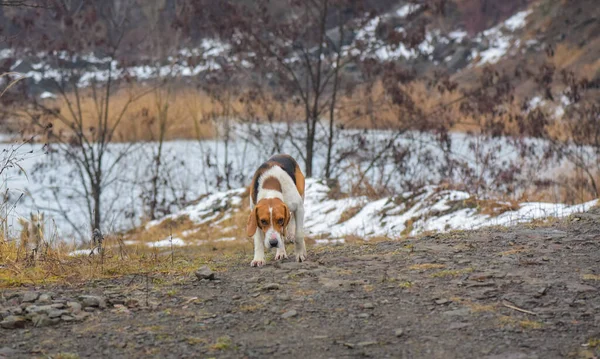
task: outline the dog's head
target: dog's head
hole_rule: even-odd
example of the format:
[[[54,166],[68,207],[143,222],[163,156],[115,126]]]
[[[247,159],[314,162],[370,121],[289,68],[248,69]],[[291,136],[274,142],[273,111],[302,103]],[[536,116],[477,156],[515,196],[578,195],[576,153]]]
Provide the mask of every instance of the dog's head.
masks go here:
[[[290,211],[283,201],[277,198],[261,199],[250,214],[247,223],[247,236],[252,237],[258,229],[262,230],[265,236],[265,248],[279,247],[283,242],[285,235],[286,228],[290,220]]]

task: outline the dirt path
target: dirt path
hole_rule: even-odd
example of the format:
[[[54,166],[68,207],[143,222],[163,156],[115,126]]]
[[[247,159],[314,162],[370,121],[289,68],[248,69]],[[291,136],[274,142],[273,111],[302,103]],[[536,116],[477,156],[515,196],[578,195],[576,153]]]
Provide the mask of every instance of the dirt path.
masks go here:
[[[139,307],[118,306],[95,312],[83,322],[58,324],[50,327],[0,330],[0,358],[52,357],[137,358],[227,357],[234,358],[344,358],[348,357],[399,358],[553,358],[573,357],[590,358],[600,356],[600,210],[545,227],[521,226],[517,228],[454,233],[398,242],[313,248],[309,252],[312,261],[301,264],[287,262],[256,269],[239,260],[218,264],[227,271],[217,273],[217,281],[198,281],[193,278],[155,277],[149,285],[149,308],[145,308],[145,277],[131,277],[90,284],[80,288],[50,288],[56,297],[85,293],[114,298],[119,293],[138,299]]]

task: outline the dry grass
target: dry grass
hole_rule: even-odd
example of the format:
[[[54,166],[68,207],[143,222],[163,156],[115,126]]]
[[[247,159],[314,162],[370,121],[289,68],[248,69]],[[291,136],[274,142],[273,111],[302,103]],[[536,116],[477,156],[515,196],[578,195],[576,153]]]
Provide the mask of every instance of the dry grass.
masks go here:
[[[110,96],[109,103],[108,128],[113,128],[119,119],[122,111],[126,109],[117,127],[113,138],[113,142],[156,141],[160,136],[160,122],[163,118],[167,126],[165,140],[180,139],[200,139],[213,138],[216,132],[212,114],[224,112],[223,107],[214,101],[205,93],[188,89],[182,89],[169,94],[157,91],[153,91],[140,87],[136,87],[120,91]],[[91,130],[98,127],[98,107],[96,102],[89,91],[83,91],[79,97],[83,127],[91,135]],[[77,97],[72,94],[53,100],[46,100],[45,106],[57,109],[70,122],[75,121],[69,106],[77,113]],[[53,125],[55,133],[68,128],[67,124],[54,120]],[[168,110],[161,115],[161,106],[168,103]],[[140,97],[130,103],[132,97]]]
[[[600,275],[592,274],[584,274],[582,277],[583,280],[594,281],[600,281]]]
[[[414,270],[419,270],[419,271],[435,269],[445,268],[445,265],[441,264],[433,263],[425,263],[421,264],[418,264],[412,265],[407,269]]]
[[[433,278],[440,278],[455,277],[473,272],[475,270],[472,268],[463,268],[465,269],[449,270],[444,270],[431,274],[432,279]]]
[[[0,288],[56,283],[65,283],[73,285],[87,280],[112,278],[134,274],[154,274],[183,275],[191,273],[200,266],[207,264],[215,271],[224,271],[233,263],[244,263],[250,259],[245,255],[251,251],[241,251],[234,244],[227,249],[217,250],[213,247],[207,246],[196,246],[174,247],[172,253],[170,248],[151,248],[142,243],[133,245],[126,245],[117,238],[106,238],[104,255],[92,255],[68,256],[74,248],[63,243],[53,246],[34,263],[28,262],[18,258],[19,249],[15,242],[0,241]]]
[[[501,327],[507,327],[520,328],[524,330],[534,330],[543,328],[543,323],[538,321],[527,320],[527,319],[523,320],[509,316],[501,316],[499,319]]]
[[[345,209],[340,216],[340,218],[337,223],[338,224],[344,223],[352,218],[360,212],[364,206],[365,205],[358,205]]]

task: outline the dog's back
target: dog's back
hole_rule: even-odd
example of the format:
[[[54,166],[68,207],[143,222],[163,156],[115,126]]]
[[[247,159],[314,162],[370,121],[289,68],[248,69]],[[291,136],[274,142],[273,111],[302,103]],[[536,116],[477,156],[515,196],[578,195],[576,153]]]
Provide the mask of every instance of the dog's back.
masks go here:
[[[304,198],[305,180],[298,164],[294,158],[285,154],[278,154],[272,156],[258,168],[253,177],[251,188],[250,188],[252,204],[256,204],[260,185],[263,183],[265,178],[270,177],[266,173],[273,169],[275,166],[280,168],[289,176],[302,199]]]

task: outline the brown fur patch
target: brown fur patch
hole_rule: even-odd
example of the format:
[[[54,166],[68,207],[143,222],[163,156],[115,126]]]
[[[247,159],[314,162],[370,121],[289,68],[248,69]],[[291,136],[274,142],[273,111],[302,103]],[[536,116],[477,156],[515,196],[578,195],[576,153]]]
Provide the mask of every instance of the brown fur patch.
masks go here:
[[[267,177],[263,182],[262,187],[263,189],[274,190],[280,192],[282,192],[282,190],[280,182],[274,177]]]
[[[304,199],[305,187],[305,178],[299,166],[296,164],[295,170],[296,186],[299,193],[302,198]]]

